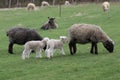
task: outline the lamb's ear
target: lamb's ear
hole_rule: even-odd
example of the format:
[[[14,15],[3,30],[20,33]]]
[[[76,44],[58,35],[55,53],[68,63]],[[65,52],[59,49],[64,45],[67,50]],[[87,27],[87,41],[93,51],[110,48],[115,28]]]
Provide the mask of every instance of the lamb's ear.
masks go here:
[[[55,19],[54,16],[53,19]]]
[[[50,17],[47,18],[50,19]]]

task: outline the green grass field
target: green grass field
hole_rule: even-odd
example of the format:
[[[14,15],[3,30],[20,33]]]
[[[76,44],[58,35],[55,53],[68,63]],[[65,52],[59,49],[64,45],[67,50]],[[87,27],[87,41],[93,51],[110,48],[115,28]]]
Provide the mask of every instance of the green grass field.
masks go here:
[[[4,10],[0,10],[0,80],[120,80],[120,29],[120,4],[114,4],[116,3],[112,4],[111,5],[111,6],[109,14],[108,13],[104,13],[102,9],[100,4],[82,4],[74,6],[67,6],[69,7],[62,6],[62,13],[60,18],[59,16],[59,6],[42,8],[32,12],[29,12],[24,9],[16,9]],[[21,55],[23,50],[23,46],[18,45],[14,45],[14,53],[16,54],[9,54],[7,51],[8,46],[9,42],[8,43],[8,38],[6,35],[6,31],[15,26],[19,24],[23,25],[28,28],[35,29],[38,33],[44,37],[48,36],[46,37],[54,38],[58,39],[60,35],[63,35],[68,36],[68,28],[75,23],[86,23],[99,25],[114,41],[115,43],[115,48],[113,53],[110,53],[105,49],[101,43],[98,44],[99,53],[98,55],[94,55],[89,53],[90,48],[90,44],[83,45],[77,44],[78,49],[77,53],[73,56],[69,53],[68,43],[65,44],[64,47],[66,55],[62,56],[59,51],[56,52],[51,60],[47,60],[43,51],[43,58],[41,59],[37,59],[36,60],[34,52],[30,55],[30,59],[26,60],[21,60]],[[50,30],[46,31],[40,30],[41,25],[48,20],[47,17],[55,17],[57,22],[59,26],[59,28],[54,30]]]

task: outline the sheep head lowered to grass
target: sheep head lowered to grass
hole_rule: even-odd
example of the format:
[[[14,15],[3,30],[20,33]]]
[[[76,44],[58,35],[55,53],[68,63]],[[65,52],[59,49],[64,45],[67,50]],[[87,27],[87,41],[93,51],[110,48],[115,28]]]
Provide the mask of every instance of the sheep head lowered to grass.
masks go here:
[[[24,45],[27,41],[36,40],[42,40],[43,38],[34,30],[20,27],[16,27],[14,28],[13,28],[8,31],[7,32],[6,34],[9,38],[9,44],[8,51],[9,53],[13,53],[13,45],[15,44]]]
[[[36,7],[34,3],[28,3],[27,8],[28,11],[32,11],[35,10]]]
[[[89,43],[91,43],[91,48],[90,53],[93,53],[98,54],[98,50],[97,45],[98,42],[102,42],[104,46],[109,52],[113,52],[114,48],[114,43],[107,35],[99,26],[90,24],[75,24],[71,26],[69,30],[70,39],[69,46],[70,52],[73,56],[74,52],[75,54],[77,50],[76,45],[76,43],[84,44]]]
[[[56,22],[55,23],[55,18],[52,18],[48,17],[49,21],[42,26],[41,29],[45,30],[52,29],[56,29],[58,26]]]

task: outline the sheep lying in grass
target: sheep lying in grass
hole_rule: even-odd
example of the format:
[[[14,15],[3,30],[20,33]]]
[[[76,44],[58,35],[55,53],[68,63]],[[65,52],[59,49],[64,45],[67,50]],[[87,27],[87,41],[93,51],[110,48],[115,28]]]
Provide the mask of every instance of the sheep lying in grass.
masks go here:
[[[93,44],[92,45],[91,48],[90,53],[93,53],[98,54],[98,50],[97,45],[98,42],[102,42],[104,46],[109,52],[113,52],[114,48],[114,43],[107,35],[99,26],[90,24],[75,24],[71,26],[69,30],[70,39],[69,46],[70,52],[73,56],[74,52],[75,54],[77,50],[76,47],[76,43],[84,44],[89,43]]]
[[[44,1],[42,1],[41,4],[42,8],[44,6],[50,6],[48,2]]]
[[[35,10],[35,6],[36,7],[34,3],[28,3],[27,8],[28,12],[29,11]]]
[[[65,1],[65,4],[63,5],[70,5],[70,2],[69,1]]]
[[[55,23],[55,18],[52,18],[48,17],[49,21],[42,26],[41,29],[46,30],[50,29],[54,29],[58,28],[58,26],[56,22]]]
[[[36,54],[36,58],[42,58],[41,52],[44,47],[45,47],[47,42],[49,39],[50,38],[45,37],[47,38],[42,39],[44,40],[38,41],[30,41],[26,42],[24,46],[24,50],[22,54],[22,59],[25,60],[27,58],[29,58],[29,56],[32,50],[35,50]]]
[[[13,28],[8,31],[7,31],[6,35],[9,37],[9,46],[8,51],[9,53],[13,53],[13,45],[16,44],[22,45],[26,43],[27,41],[36,40],[42,40],[42,38],[35,30],[23,28],[21,27],[16,27],[14,28]]]
[[[60,39],[59,40],[53,39],[48,40],[47,43],[46,54],[47,58],[49,58],[53,57],[53,53],[55,52],[55,49],[60,49],[62,54],[62,55],[66,55],[65,54],[63,47],[63,44],[67,42],[67,37],[65,36],[60,36]]]
[[[103,8],[104,13],[105,12],[109,10],[110,6],[109,2],[105,1],[106,2],[103,2],[102,6]]]

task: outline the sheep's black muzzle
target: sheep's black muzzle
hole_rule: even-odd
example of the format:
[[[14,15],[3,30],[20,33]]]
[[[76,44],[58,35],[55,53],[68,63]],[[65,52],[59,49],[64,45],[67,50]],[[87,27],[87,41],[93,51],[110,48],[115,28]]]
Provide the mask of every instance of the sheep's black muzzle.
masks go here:
[[[114,51],[114,45],[113,41],[110,41],[108,40],[103,43],[103,44],[106,49],[111,53]]]

